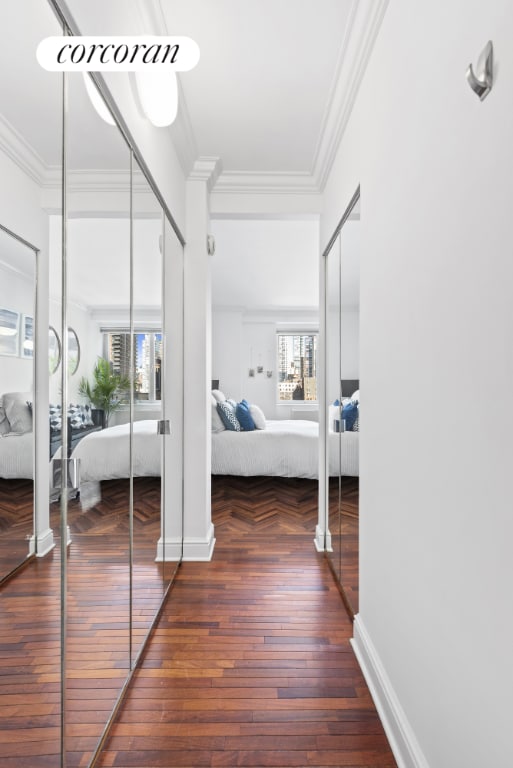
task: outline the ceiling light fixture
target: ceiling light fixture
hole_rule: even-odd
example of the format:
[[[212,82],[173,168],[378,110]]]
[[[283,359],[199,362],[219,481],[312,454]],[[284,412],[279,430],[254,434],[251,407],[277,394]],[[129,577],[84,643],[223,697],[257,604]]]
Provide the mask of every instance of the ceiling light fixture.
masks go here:
[[[138,93],[142,108],[146,116],[155,127],[165,127],[171,125],[176,118],[178,106],[178,85],[175,71],[162,67],[155,67],[135,72]]]
[[[88,72],[85,71],[82,73],[87,93],[92,104],[98,115],[107,123],[113,126],[116,124],[108,108],[96,88]]]

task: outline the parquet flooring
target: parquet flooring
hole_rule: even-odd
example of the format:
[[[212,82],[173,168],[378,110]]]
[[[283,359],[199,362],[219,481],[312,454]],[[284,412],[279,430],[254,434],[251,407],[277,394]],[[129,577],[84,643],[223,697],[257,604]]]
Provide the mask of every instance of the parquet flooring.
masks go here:
[[[70,501],[68,521],[73,542],[68,550],[68,618],[66,688],[66,747],[68,768],[87,766],[129,668],[127,482],[111,481],[97,486],[85,485],[80,499]],[[60,544],[47,557],[33,561],[0,589],[0,767],[5,768],[55,768],[59,765],[60,737]],[[160,529],[160,478],[141,478],[134,481],[134,532],[133,621],[134,655],[160,603],[163,592],[162,580],[175,566],[168,566],[166,575],[154,560]],[[57,534],[59,529],[59,506],[52,504],[51,525]]]
[[[29,480],[6,479],[0,478],[0,579],[8,574],[25,560],[28,554],[28,543],[27,539],[33,532],[33,482]]]
[[[170,595],[98,764],[106,768],[198,768],[202,766],[303,767],[390,768],[396,764],[349,642],[353,630],[325,558],[314,550],[313,535],[317,518],[315,481],[213,477],[212,504],[217,543],[211,563],[182,563]]]

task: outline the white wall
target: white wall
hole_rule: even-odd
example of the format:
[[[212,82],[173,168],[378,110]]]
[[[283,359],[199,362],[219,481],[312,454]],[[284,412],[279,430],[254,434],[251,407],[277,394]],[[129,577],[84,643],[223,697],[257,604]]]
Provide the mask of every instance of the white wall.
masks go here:
[[[513,431],[512,259],[511,210],[513,179],[513,103],[510,96],[513,79],[513,8],[507,0],[435,2],[421,5],[404,0],[391,0],[376,46],[326,190],[321,240],[325,244],[359,182],[361,186],[361,391],[365,407],[361,416],[361,574],[359,628],[363,628],[403,713],[419,746],[417,761],[405,760],[404,765],[428,765],[432,768],[512,766],[513,744],[510,737],[513,629],[510,588],[513,581],[512,535],[511,435]],[[474,61],[489,38],[494,42],[497,64],[496,85],[482,104],[466,83],[465,70]]]
[[[215,307],[213,311],[212,324],[212,378],[219,379],[221,389],[225,395],[238,401],[243,398],[261,407],[267,419],[285,419],[290,418],[292,404],[278,404],[277,389],[278,384],[277,371],[277,330],[286,326],[289,330],[295,323],[302,329],[318,331],[318,312],[314,310],[284,310],[279,308],[258,312],[245,311],[235,308]],[[249,369],[255,369],[255,377],[249,377]],[[263,373],[256,373],[257,366],[263,366]],[[267,377],[267,371],[272,371],[272,377]]]

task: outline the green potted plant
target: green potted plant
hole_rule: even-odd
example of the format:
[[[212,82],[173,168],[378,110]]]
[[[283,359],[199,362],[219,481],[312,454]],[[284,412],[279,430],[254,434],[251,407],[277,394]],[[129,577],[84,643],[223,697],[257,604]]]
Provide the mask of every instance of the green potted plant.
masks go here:
[[[93,406],[103,412],[103,428],[108,426],[110,414],[116,411],[127,402],[127,397],[130,387],[130,378],[114,372],[109,361],[100,357],[97,361],[93,371],[93,381],[92,385],[84,376],[80,381],[78,391],[81,396],[88,399]]]

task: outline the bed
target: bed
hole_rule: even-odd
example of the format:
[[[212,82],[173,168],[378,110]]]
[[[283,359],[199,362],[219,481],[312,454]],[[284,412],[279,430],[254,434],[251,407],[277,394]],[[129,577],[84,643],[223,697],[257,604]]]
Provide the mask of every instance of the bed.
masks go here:
[[[81,440],[73,451],[71,457],[80,460],[80,482],[84,482],[126,478],[130,476],[130,467],[129,424],[124,424],[89,433]],[[141,420],[133,423],[133,476],[161,476],[161,458],[162,442],[157,433],[157,420]]]
[[[265,429],[242,432],[225,430],[212,434],[212,475],[222,475],[294,477],[314,479],[318,477],[318,423],[304,420],[266,420]],[[129,424],[111,427],[89,434],[83,438],[72,453],[72,458],[80,459],[80,483],[129,477]],[[161,472],[161,440],[157,434],[157,420],[145,420],[134,422],[133,460],[134,476],[159,476]],[[358,476],[358,432],[347,432],[340,434],[330,434],[330,474],[339,475],[339,445],[341,474]]]
[[[314,479],[318,477],[318,449],[319,423],[306,420],[266,420],[266,428],[245,432],[239,432],[227,430],[212,434],[212,474],[218,475],[296,477]],[[339,472],[339,445],[341,474],[357,476],[359,471],[358,432],[345,432],[340,434],[330,433],[329,441],[330,475],[337,476]]]

